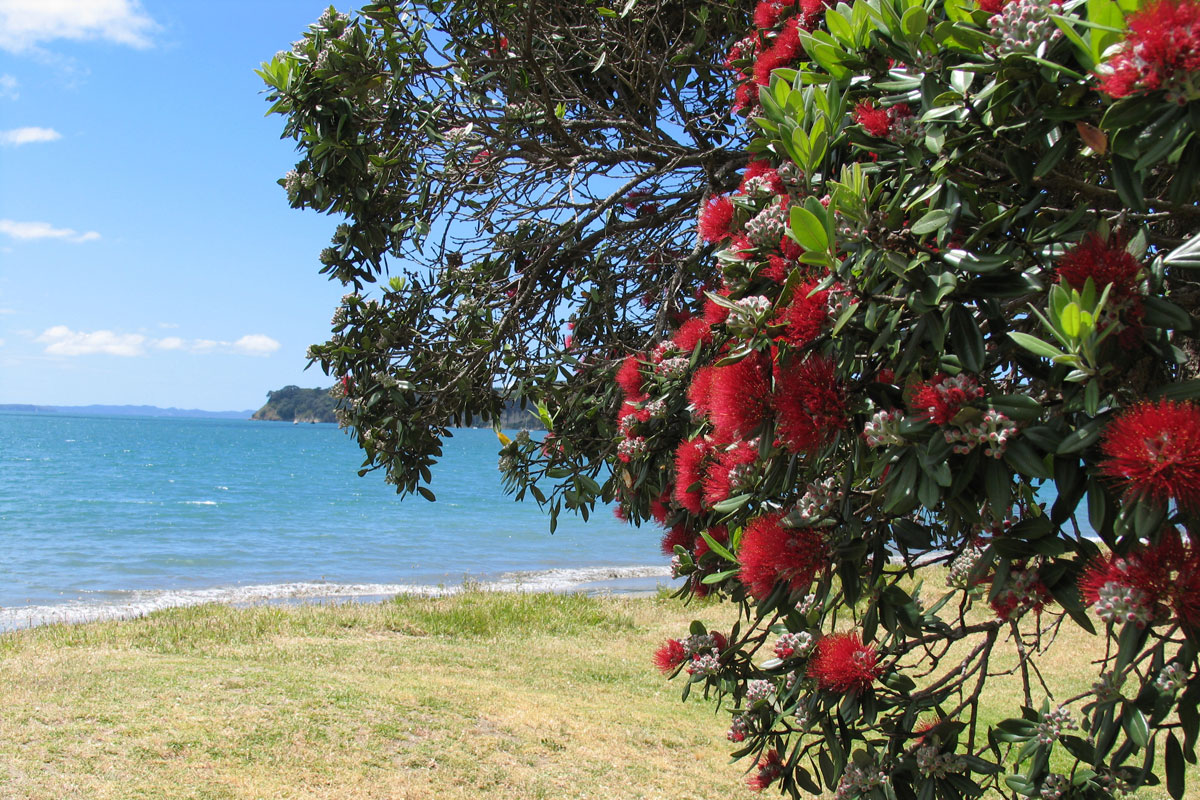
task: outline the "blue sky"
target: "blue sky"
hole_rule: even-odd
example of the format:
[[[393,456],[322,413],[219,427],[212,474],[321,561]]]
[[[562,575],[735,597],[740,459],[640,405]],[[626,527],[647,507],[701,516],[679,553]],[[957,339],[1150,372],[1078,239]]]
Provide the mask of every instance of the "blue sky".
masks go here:
[[[146,404],[218,410],[257,408],[268,390],[292,383],[310,387],[330,383],[317,367],[304,371],[306,346],[328,337],[328,321],[344,289],[318,275],[317,253],[327,242],[336,220],[288,208],[284,190],[275,183],[295,162],[292,142],[278,139],[284,119],[264,116],[267,106],[254,68],[299,37],[329,3],[286,0],[0,0],[0,404]]]

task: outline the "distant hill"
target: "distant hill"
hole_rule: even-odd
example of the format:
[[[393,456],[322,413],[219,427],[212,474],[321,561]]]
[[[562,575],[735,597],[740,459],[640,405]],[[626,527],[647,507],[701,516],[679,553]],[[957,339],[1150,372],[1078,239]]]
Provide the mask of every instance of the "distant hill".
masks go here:
[[[193,418],[246,419],[253,413],[249,410],[239,411],[210,411],[195,409],[164,408],[145,405],[97,405],[75,406],[49,406],[26,404],[0,404],[0,413],[63,414],[74,414],[100,416],[131,416],[154,417]]]
[[[322,422],[336,422],[334,411],[336,401],[329,393],[329,389],[314,388],[306,389],[290,385],[274,391],[267,391],[268,402],[250,417],[255,420],[315,423]]]
[[[254,420],[295,422],[337,422],[334,413],[335,401],[327,389],[316,388],[306,389],[290,385],[278,390],[268,392],[268,402],[251,416]],[[528,410],[523,410],[509,402],[504,410],[500,426],[507,429],[525,429],[536,430],[544,427],[536,415]]]

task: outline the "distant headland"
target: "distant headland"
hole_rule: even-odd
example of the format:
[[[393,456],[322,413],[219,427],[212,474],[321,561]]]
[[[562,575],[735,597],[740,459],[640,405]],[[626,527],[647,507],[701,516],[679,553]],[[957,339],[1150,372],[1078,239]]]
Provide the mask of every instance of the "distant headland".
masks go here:
[[[267,392],[268,402],[249,417],[254,420],[305,423],[329,423],[336,422],[334,411],[336,403],[328,388],[303,389],[292,384],[277,390]]]
[[[281,389],[267,392],[268,402],[250,417],[255,420],[278,421],[302,423],[335,422],[334,410],[336,403],[329,390],[320,388],[306,389],[290,385]],[[502,428],[539,430],[544,427],[536,415],[509,402],[505,407],[500,422]]]

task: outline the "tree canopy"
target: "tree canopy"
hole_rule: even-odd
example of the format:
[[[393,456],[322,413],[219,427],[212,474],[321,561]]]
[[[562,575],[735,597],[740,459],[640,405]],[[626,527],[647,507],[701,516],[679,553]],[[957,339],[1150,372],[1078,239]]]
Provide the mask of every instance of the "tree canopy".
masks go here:
[[[717,5],[677,6],[631,2],[618,11],[584,4],[566,20],[531,6],[477,11],[445,6],[368,7],[355,22],[328,14],[296,48],[263,68],[307,160],[287,182],[293,200],[349,215],[327,269],[352,284],[365,281],[428,229],[437,255],[372,297],[349,295],[316,359],[345,380],[345,421],[401,488],[417,488],[446,415],[490,415],[508,391],[537,404],[550,432],[507,443],[500,464],[515,492],[584,511],[602,497],[633,523],[658,523],[686,595],[715,594],[738,605],[742,619],[729,631],[696,623],[654,655],[659,668],[722,700],[753,788],[877,798],[1108,797],[1159,782],[1177,799],[1200,732],[1200,542],[1200,364],[1195,337],[1200,247],[1200,4],[1197,0],[862,0],[835,4],[763,0],[748,14]],[[406,108],[407,139],[356,123],[359,85],[334,38],[391,53],[376,118]],[[387,165],[345,167],[361,143],[405,153],[405,187],[431,187],[390,216],[363,217],[375,189],[355,183]],[[1064,696],[1045,661],[1062,626],[1075,626],[1108,642],[1090,691]],[[575,158],[555,128],[570,123],[591,153],[665,149],[639,184]],[[1019,650],[1020,702],[1003,721],[980,715],[1000,641]],[[538,121],[465,128],[450,97],[482,110],[532,102]],[[641,35],[664,46],[647,56],[663,70],[657,83],[618,60],[647,52],[619,44]],[[635,103],[619,76],[636,74],[647,93]],[[545,206],[524,193],[544,184],[560,187]],[[945,586],[919,583],[935,565],[945,567]],[[538,148],[560,146],[560,162],[536,162]],[[679,87],[693,87],[688,105],[673,105]],[[374,236],[377,256],[354,261]],[[430,91],[432,76],[460,75]]]

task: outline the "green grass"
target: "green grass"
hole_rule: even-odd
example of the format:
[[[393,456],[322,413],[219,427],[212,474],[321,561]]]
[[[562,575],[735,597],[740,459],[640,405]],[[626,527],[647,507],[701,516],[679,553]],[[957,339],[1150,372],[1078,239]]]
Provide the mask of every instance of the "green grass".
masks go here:
[[[47,626],[0,636],[0,798],[474,798],[712,798],[748,798],[742,764],[728,764],[727,716],[700,698],[679,702],[680,683],[666,683],[650,666],[649,655],[666,637],[682,635],[695,616],[726,630],[733,620],[733,608],[706,602],[685,606],[666,597],[634,598],[468,592],[448,598],[403,598],[379,604],[242,608],[207,606],[169,610],[131,621]],[[1041,658],[1060,698],[1090,685],[1103,641],[1066,628],[1049,657]],[[1012,675],[990,681],[982,721],[992,722],[1015,713],[1022,700],[1018,681]],[[1011,644],[999,654],[998,665],[1015,663]],[[1142,791],[1142,798],[1166,797],[1162,789]],[[1194,769],[1188,791],[1200,796]],[[940,582],[931,573],[927,598]]]

